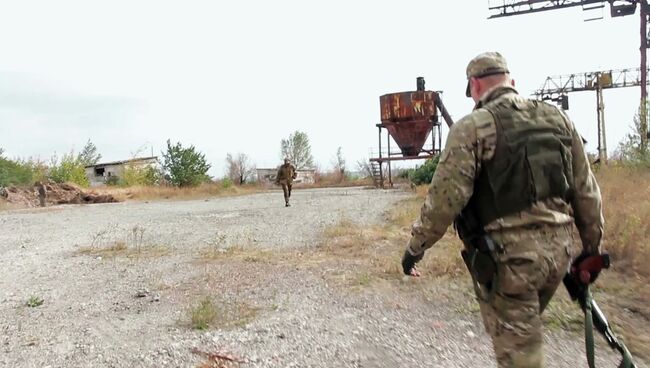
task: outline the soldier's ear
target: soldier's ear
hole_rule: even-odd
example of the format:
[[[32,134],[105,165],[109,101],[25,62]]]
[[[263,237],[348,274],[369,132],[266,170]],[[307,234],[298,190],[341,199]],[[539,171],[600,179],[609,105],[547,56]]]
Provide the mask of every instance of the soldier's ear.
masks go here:
[[[515,87],[515,81],[516,80],[512,79],[511,79],[510,83],[511,81],[511,86],[514,87]]]

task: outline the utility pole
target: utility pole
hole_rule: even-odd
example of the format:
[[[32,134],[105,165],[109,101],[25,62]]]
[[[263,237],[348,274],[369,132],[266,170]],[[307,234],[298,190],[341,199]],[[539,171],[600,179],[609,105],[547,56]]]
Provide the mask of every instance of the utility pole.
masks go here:
[[[640,67],[642,72],[641,77],[641,98],[640,103],[641,149],[644,153],[647,149],[649,135],[648,128],[647,95],[647,51],[648,45],[647,33],[648,13],[648,7],[647,0],[640,0],[640,33],[641,43],[640,47],[641,65]]]
[[[602,93],[602,88],[599,83],[596,90],[597,94],[597,107],[598,129],[598,147],[599,159],[601,163],[606,164],[607,162],[606,134],[605,133],[604,110],[604,105]]]

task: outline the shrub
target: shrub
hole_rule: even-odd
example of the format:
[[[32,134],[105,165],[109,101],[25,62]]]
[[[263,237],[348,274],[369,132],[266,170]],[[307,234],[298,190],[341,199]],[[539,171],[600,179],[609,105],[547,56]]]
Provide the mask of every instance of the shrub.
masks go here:
[[[34,175],[29,166],[1,157],[0,158],[0,186],[19,185],[32,184]]]
[[[413,184],[417,185],[430,184],[436,169],[439,160],[439,156],[435,156],[434,158],[428,160],[421,166],[418,167],[409,173],[409,178]]]
[[[81,159],[72,152],[63,156],[59,163],[55,156],[52,161],[53,164],[50,169],[49,178],[58,183],[71,182],[87,188],[90,184],[86,174],[84,165]]]
[[[161,176],[160,170],[152,166],[126,165],[118,183],[123,186],[151,186],[159,184],[162,174]]]

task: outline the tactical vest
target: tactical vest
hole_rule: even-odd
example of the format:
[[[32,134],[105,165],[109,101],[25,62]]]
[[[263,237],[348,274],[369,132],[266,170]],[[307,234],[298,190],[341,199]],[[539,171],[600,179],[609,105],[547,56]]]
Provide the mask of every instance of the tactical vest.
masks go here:
[[[474,192],[466,208],[477,218],[481,226],[485,226],[498,218],[517,213],[530,207],[533,203],[554,197],[570,201],[574,189],[571,152],[572,136],[559,111],[553,106],[533,100],[518,100],[504,99],[483,106],[493,115],[496,124],[497,142],[494,156],[491,160],[482,162],[482,169],[475,183]]]

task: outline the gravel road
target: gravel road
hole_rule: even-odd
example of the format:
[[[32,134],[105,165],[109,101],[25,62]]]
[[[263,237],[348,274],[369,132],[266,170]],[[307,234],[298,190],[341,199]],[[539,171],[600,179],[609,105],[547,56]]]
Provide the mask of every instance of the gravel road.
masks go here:
[[[445,280],[429,283],[398,281],[373,284],[368,287],[351,287],[332,281],[332,271],[293,262],[290,257],[280,262],[268,262],[263,259],[220,257],[212,262],[202,258],[201,252],[234,246],[259,249],[265,252],[318,252],[323,230],[345,218],[364,224],[381,224],[393,204],[410,196],[407,192],[349,188],[294,190],[291,207],[285,209],[281,192],[276,191],[244,196],[185,201],[160,201],[68,206],[0,212],[0,367],[199,367],[206,358],[192,351],[230,353],[246,362],[228,366],[255,367],[495,367],[488,337],[484,333],[478,314],[458,307],[468,304],[466,280]],[[549,367],[587,366],[581,336],[577,334],[553,330],[547,333],[546,357]],[[187,310],[203,295],[210,295],[215,301],[223,326],[202,330],[191,329]],[[144,250],[115,257],[85,251],[104,248],[121,243],[129,249]],[[599,366],[613,367],[617,358],[604,347],[599,350]],[[43,300],[43,304],[34,308],[25,305],[32,296]]]

